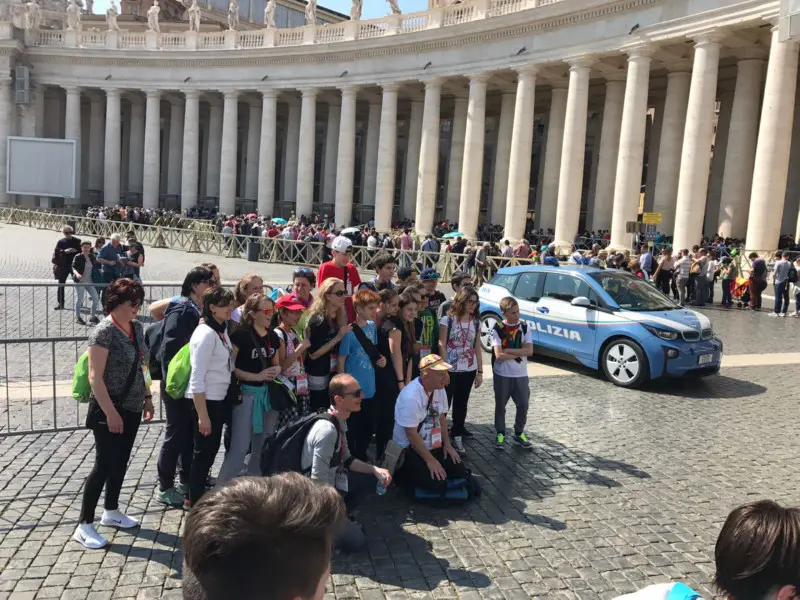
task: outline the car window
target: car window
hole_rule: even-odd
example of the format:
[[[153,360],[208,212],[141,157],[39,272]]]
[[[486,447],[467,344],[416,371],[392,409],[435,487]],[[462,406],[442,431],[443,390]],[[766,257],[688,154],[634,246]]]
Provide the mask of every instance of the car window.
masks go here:
[[[539,292],[540,282],[544,274],[539,272],[524,272],[520,276],[513,294],[518,298],[530,301],[537,301],[539,298]]]
[[[519,275],[513,274],[501,274],[497,273],[492,279],[489,283],[496,286],[504,288],[510,292],[514,289],[514,284],[518,276]]]
[[[553,298],[567,302],[571,302],[575,297],[582,296],[589,298],[591,290],[588,284],[580,279],[569,274],[557,273],[548,273],[544,283],[543,297]]]
[[[605,292],[623,309],[634,311],[658,311],[675,310],[680,308],[651,284],[628,273],[616,271],[602,271],[589,275],[600,284]]]

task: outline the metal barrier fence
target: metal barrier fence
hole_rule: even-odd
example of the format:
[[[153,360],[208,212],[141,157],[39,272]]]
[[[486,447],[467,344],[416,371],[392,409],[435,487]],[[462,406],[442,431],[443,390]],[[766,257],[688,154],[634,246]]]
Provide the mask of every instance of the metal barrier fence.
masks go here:
[[[0,376],[0,438],[8,436],[83,429],[86,417],[86,405],[76,402],[71,395],[73,373],[75,364],[86,349],[87,336],[70,336],[29,339],[0,339],[3,362],[3,370]],[[157,402],[153,423],[164,423],[164,409],[162,403]],[[158,394],[158,385],[154,384],[153,393]]]

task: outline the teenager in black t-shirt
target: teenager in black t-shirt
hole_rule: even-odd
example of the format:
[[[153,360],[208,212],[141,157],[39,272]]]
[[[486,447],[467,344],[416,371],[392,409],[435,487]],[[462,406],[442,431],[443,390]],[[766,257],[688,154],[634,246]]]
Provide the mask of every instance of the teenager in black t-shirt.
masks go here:
[[[280,372],[277,353],[281,343],[274,331],[268,329],[274,306],[273,301],[261,294],[252,294],[245,302],[242,309],[240,325],[231,336],[235,357],[235,375],[241,384],[242,402],[234,407],[231,419],[231,443],[220,471],[217,482],[220,486],[240,474],[246,455],[251,455],[247,468],[247,475],[260,475],[259,457],[264,441],[273,434],[280,414],[270,406],[267,382],[273,381]]]

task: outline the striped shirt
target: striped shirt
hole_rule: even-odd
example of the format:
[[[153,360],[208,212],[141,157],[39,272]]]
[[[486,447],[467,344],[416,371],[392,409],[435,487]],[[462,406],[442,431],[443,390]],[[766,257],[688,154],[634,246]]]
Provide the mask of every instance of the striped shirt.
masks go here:
[[[692,262],[688,256],[684,256],[675,263],[675,266],[678,270],[678,279],[689,279],[691,265],[691,261]]]

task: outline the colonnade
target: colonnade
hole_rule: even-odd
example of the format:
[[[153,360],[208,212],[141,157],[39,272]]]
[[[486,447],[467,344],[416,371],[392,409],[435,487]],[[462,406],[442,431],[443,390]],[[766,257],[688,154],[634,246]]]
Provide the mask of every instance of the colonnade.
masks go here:
[[[573,241],[580,228],[610,229],[611,245],[628,247],[632,240],[625,227],[639,215],[644,166],[650,170],[649,209],[664,216],[659,230],[673,236],[675,247],[691,246],[701,239],[711,170],[722,34],[708,31],[693,38],[693,57],[668,68],[664,98],[657,105],[660,133],[646,150],[648,113],[652,105],[651,77],[655,47],[641,42],[622,49],[626,58],[625,73],[596,69],[600,56],[583,55],[567,59],[568,73],[566,80],[533,64],[516,66],[516,90],[502,88],[492,173],[484,174],[487,122],[487,99],[495,73],[469,74],[467,90],[454,93],[451,79],[439,76],[424,78],[422,95],[410,94],[403,162],[398,164],[399,104],[405,101],[408,81],[388,82],[369,87],[361,187],[363,199],[375,204],[375,227],[386,231],[396,215],[412,218],[419,233],[428,233],[434,224],[439,191],[443,93],[454,96],[443,195],[443,216],[459,223],[460,230],[473,238],[479,224],[484,175],[491,175],[489,220],[504,224],[506,238],[519,239],[539,194],[542,207],[535,216],[536,228],[554,228],[556,242],[565,247]],[[131,90],[111,85],[90,96],[88,139],[82,141],[81,88],[65,85],[64,137],[89,145],[77,155],[88,162],[88,187],[101,189],[106,205],[120,202],[123,159],[131,190],[140,185],[143,207],[159,207],[162,168],[167,170],[167,194],[179,196],[181,209],[198,205],[204,196],[218,198],[220,212],[234,213],[239,189],[264,214],[274,214],[277,188],[283,201],[294,202],[297,216],[314,212],[318,103],[328,104],[319,202],[335,205],[335,222],[348,225],[352,216],[356,170],[357,102],[365,86],[344,85],[336,89],[305,87],[296,91],[267,87],[246,90],[142,89],[144,101],[130,102],[128,139],[123,142],[121,99]],[[736,82],[730,101],[717,227],[723,236],[745,237],[748,248],[774,248],[780,231],[790,158],[798,63],[798,45],[780,42],[773,31],[768,55],[743,52],[736,64]],[[549,106],[545,107],[547,129],[540,171],[531,178],[538,90],[549,91]],[[592,149],[594,175],[590,208],[585,201],[587,127],[592,113],[603,119]],[[0,81],[0,140],[13,132],[9,82]],[[279,101],[288,103],[285,141],[279,146]],[[605,87],[601,105],[590,111],[590,88]],[[248,110],[245,145],[239,139],[239,111]],[[169,128],[162,128],[162,102],[170,100]],[[5,170],[5,144],[0,142],[0,178]],[[206,126],[201,129],[201,101],[208,103]],[[402,181],[402,197],[396,198],[397,181]]]

